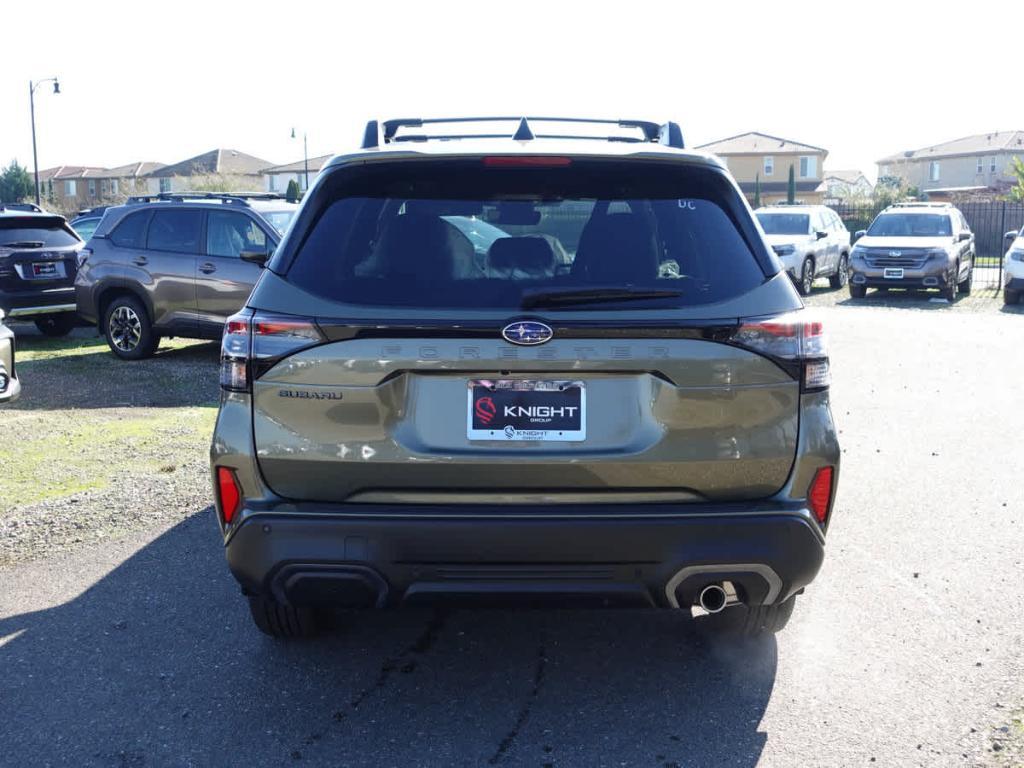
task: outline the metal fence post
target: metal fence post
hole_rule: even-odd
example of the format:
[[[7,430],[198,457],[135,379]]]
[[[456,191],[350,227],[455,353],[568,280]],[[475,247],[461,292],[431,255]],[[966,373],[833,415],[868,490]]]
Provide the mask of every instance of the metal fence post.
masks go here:
[[[996,294],[1001,290],[1003,285],[1002,276],[1003,269],[1002,246],[1004,242],[1003,236],[1006,231],[1006,207],[1007,203],[1004,199],[1002,202],[1001,226],[999,232],[999,247],[998,272]]]

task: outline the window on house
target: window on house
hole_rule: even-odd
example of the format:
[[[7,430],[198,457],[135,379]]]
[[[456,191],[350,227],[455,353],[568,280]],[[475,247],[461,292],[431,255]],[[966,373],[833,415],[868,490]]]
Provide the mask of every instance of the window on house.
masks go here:
[[[167,193],[171,192],[171,178],[159,178],[159,189],[160,193]]]
[[[277,192],[277,177],[273,174],[268,175],[269,192]]]
[[[64,195],[67,197],[71,197],[76,196],[77,192],[77,188],[76,181],[72,180],[66,180],[64,186]]]
[[[97,189],[95,180],[88,180],[88,193],[91,198],[96,196]]]
[[[931,161],[929,168],[929,180],[934,182],[940,180],[940,163],[936,161]]]
[[[817,176],[816,163],[816,157],[812,156],[802,156],[800,159],[800,178],[812,178]]]
[[[764,176],[772,176],[774,171],[774,157],[770,156],[766,156],[764,159]]]
[[[977,159],[976,172],[978,174],[983,174],[983,158],[979,156]]]
[[[110,195],[118,195],[118,179],[110,179]]]
[[[990,171],[994,174],[997,170],[997,159],[994,155],[990,159]]]

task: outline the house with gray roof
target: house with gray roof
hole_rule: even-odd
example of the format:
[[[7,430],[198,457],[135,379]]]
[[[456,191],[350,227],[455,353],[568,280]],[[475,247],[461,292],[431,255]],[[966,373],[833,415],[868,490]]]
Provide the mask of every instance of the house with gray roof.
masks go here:
[[[161,168],[163,164],[154,162],[140,161],[113,168],[107,168],[95,166],[61,166],[40,170],[39,174],[41,195],[50,206],[66,212],[120,201],[124,196],[145,188],[144,176]]]
[[[829,151],[820,147],[758,132],[748,132],[699,146],[697,149],[714,154],[723,160],[749,200],[753,203],[759,185],[761,204],[768,204],[787,200],[789,171],[793,168],[797,201],[809,204],[819,204],[823,202],[826,190],[822,175],[824,161]]]
[[[1024,159],[1024,131],[999,131],[969,136],[918,149],[900,152],[878,160],[879,178],[888,177],[900,178],[908,185],[917,187],[932,199],[964,195],[1003,195],[1017,180],[1011,172],[1013,157]]]
[[[215,149],[173,164],[160,167],[146,174],[149,193],[186,191],[193,188],[191,178],[214,176],[229,177],[238,181],[249,190],[259,190],[262,186],[261,171],[273,165],[271,162],[233,149]]]
[[[874,186],[864,173],[858,170],[827,170],[824,174],[824,181],[826,188],[826,204],[840,203],[846,200],[871,197]]]
[[[295,181],[300,191],[304,192],[307,188],[307,176],[310,185],[333,155],[325,155],[306,159],[301,159],[291,163],[265,168],[261,173],[264,179],[264,189],[269,192],[285,193],[290,181]]]

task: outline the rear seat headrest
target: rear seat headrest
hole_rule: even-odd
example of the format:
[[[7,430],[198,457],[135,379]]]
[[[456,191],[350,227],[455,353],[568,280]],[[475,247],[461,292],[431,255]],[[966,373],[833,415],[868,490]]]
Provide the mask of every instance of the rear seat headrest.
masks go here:
[[[487,260],[489,269],[502,271],[515,270],[526,272],[551,272],[555,265],[555,254],[550,244],[545,238],[537,236],[524,236],[522,237],[506,237],[495,240],[489,248]]]

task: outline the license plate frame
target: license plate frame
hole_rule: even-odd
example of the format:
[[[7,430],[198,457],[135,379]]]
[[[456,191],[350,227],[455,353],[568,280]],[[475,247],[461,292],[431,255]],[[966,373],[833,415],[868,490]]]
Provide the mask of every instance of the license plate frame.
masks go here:
[[[883,277],[886,279],[903,279],[904,275],[904,268],[900,267],[886,267],[883,271]]]
[[[48,261],[44,262],[31,262],[30,266],[32,279],[58,279],[64,277],[62,263],[57,261]]]
[[[586,438],[586,382],[577,380],[531,379],[470,379],[467,386],[467,440],[472,441],[531,442],[583,442]],[[505,406],[513,409],[510,415]]]

